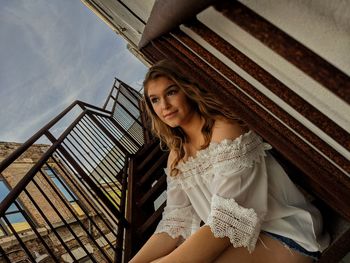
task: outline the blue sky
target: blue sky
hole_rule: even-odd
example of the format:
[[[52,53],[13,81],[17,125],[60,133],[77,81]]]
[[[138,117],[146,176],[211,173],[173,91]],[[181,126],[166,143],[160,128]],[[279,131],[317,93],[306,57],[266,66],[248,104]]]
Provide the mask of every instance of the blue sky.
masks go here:
[[[0,101],[0,141],[24,142],[61,111],[77,99],[102,107],[116,76],[132,86],[139,89],[146,70],[145,66],[126,49],[126,43],[121,36],[117,35],[84,5],[78,0],[2,0],[0,11]]]

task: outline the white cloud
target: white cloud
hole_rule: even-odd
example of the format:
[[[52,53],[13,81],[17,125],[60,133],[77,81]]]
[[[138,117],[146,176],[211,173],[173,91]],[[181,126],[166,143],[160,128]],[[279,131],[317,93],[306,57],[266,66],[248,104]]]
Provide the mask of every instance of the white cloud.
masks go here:
[[[33,1],[7,1],[0,10],[0,34],[2,38],[0,45],[0,101],[2,108],[0,115],[0,123],[7,123],[0,126],[0,140],[22,141],[30,137],[33,133],[76,99],[84,100],[93,104],[102,105],[113,83],[115,76],[132,85],[144,77],[145,67],[126,50],[126,45],[122,39],[116,35],[88,9],[78,1]]]

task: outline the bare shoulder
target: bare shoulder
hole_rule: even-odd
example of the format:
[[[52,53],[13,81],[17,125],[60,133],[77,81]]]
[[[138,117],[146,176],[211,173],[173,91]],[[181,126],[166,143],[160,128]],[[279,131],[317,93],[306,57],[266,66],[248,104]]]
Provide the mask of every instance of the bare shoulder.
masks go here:
[[[220,142],[225,139],[234,139],[248,131],[240,126],[237,122],[229,120],[225,118],[219,118],[215,120],[215,123],[213,127],[212,137],[211,141],[216,142]]]

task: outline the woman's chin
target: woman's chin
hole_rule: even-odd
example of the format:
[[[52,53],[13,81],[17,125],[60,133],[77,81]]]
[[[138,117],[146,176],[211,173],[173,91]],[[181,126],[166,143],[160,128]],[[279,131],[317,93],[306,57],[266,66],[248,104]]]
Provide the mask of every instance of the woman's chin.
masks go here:
[[[172,128],[178,127],[180,125],[176,122],[169,122],[171,121],[165,123]]]

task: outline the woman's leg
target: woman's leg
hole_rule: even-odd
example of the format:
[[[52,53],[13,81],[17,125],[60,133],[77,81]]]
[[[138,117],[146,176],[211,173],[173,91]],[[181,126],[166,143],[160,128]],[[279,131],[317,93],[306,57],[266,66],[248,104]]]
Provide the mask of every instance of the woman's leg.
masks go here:
[[[259,239],[257,243],[254,251],[250,254],[247,249],[242,247],[238,248],[230,247],[225,250],[214,262],[217,263],[230,263],[234,262],[247,263],[270,262],[279,263],[309,263],[313,262],[312,258],[303,255],[287,247],[282,243],[264,234],[260,234]]]
[[[165,257],[166,256],[159,258],[152,261],[149,263],[157,263],[158,262]]]

